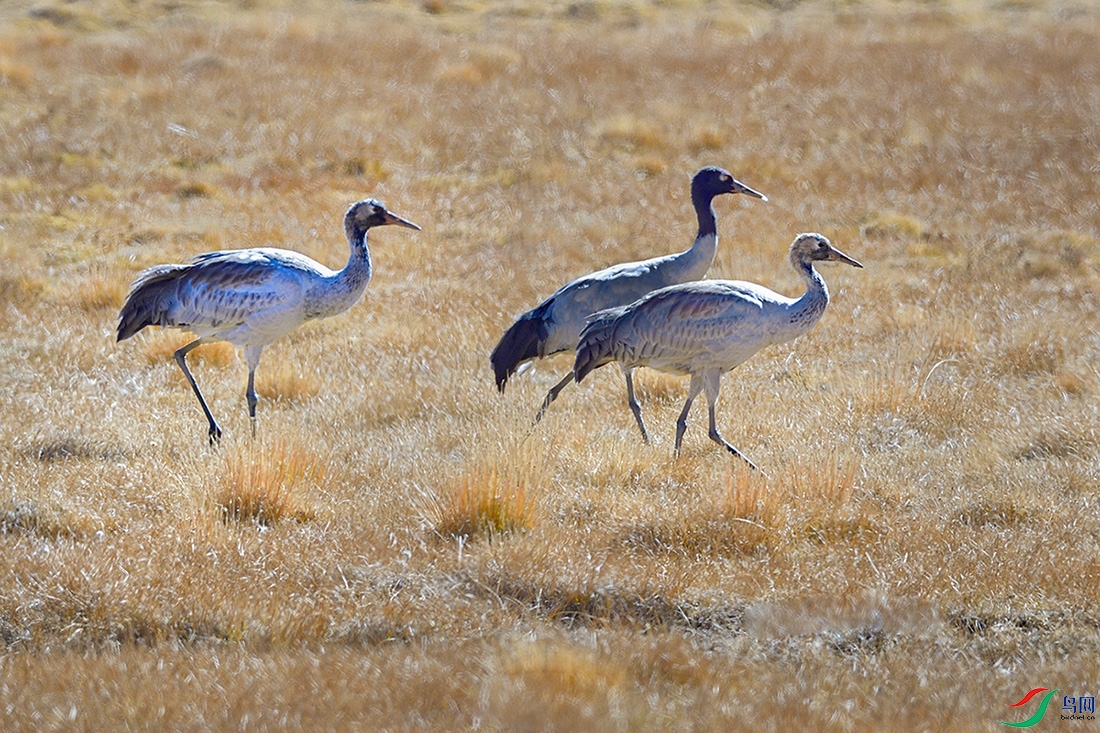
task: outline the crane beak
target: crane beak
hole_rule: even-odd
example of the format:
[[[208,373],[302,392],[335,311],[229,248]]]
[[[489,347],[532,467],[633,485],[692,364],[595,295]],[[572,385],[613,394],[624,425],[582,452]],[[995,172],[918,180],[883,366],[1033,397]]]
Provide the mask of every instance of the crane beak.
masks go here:
[[[745,194],[760,199],[765,202],[768,201],[767,196],[757,191],[734,179],[731,193],[736,193]]]
[[[828,261],[835,261],[842,262],[855,267],[862,268],[864,267],[861,263],[845,254],[834,247],[830,246],[829,256],[827,258]]]
[[[397,225],[416,230],[421,230],[421,227],[412,222],[405,219],[388,211],[385,214],[384,224],[391,225]]]

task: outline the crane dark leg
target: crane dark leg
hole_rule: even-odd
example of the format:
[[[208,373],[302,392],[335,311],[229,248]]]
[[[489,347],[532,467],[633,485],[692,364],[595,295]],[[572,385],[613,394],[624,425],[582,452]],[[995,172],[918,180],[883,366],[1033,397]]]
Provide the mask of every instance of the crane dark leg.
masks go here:
[[[561,390],[574,380],[574,376],[572,370],[566,376],[549,390],[543,402],[534,419],[534,424],[538,423],[549,406],[557,397]]]
[[[222,431],[213,416],[197,384],[186,363],[186,355],[192,350],[203,343],[203,339],[199,338],[174,352],[175,360],[183,372],[198,399],[209,424],[209,442],[212,446],[220,441]]]
[[[674,451],[675,456],[679,456],[682,440],[687,424],[687,418],[692,404],[694,400],[702,390],[703,386],[703,380],[697,375],[692,375],[689,387],[689,393],[683,409],[676,423],[677,427]]]
[[[256,429],[256,409],[258,398],[254,386],[254,370],[249,370],[248,381],[246,392],[246,398],[248,406],[250,421],[252,438],[255,439]]]
[[[246,362],[248,369],[248,381],[246,391],[246,397],[249,413],[252,438],[255,439],[257,419],[256,418],[256,408],[258,400],[254,385],[255,377],[255,372],[258,366],[263,349],[263,345],[249,345],[244,350]]]
[[[710,439],[727,449],[730,453],[744,461],[754,470],[763,474],[759,467],[741,453],[726,440],[719,432],[716,425],[716,404],[720,383],[720,372],[708,372],[704,378],[708,403],[709,425],[708,435]]]
[[[647,445],[650,442],[642,415],[640,403],[636,398],[632,376],[634,370],[620,364],[626,380],[628,400],[628,403],[633,413],[641,433],[643,440]]]

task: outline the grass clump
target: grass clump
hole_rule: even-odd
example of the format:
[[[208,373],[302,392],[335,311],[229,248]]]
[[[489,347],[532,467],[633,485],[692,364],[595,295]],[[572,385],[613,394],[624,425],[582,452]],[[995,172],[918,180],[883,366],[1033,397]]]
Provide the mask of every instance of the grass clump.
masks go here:
[[[314,371],[306,370],[302,365],[288,359],[275,357],[258,372],[256,388],[258,395],[265,399],[297,402],[315,397],[321,392],[323,382]]]
[[[894,211],[882,211],[868,214],[862,219],[860,229],[861,235],[870,238],[884,238],[919,239],[925,234],[925,227],[919,220],[914,217]]]
[[[211,500],[225,522],[252,522],[264,526],[270,526],[284,520],[303,522],[313,519],[317,514],[305,499],[308,492],[325,482],[329,465],[320,457],[303,446],[280,440],[269,446],[258,445],[254,440],[248,443],[248,449],[233,452],[225,460],[222,474],[218,477]]]
[[[52,540],[82,536],[88,533],[89,528],[85,526],[78,519],[62,509],[44,506],[37,502],[11,498],[0,504],[0,534],[22,534]]]
[[[535,497],[546,478],[541,456],[532,455],[533,451],[521,449],[501,460],[494,462],[478,461],[450,483],[442,492],[436,503],[434,527],[438,535],[451,538],[491,537],[530,529],[535,521],[536,508]]]

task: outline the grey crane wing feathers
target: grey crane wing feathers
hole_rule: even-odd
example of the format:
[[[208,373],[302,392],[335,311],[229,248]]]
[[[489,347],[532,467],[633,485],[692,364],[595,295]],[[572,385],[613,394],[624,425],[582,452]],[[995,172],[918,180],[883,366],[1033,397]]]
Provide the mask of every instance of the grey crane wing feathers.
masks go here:
[[[665,288],[649,294],[623,310],[615,325],[613,340],[617,346],[616,357],[626,365],[646,365],[666,371],[685,374],[704,366],[726,370],[740,364],[761,348],[781,340],[782,314],[794,301],[755,284],[746,282],[713,280],[692,282]]]
[[[548,315],[553,325],[544,348],[546,354],[564,350],[573,350],[588,317],[598,311],[632,302],[650,292],[675,282],[671,277],[668,264],[674,261],[674,254],[637,262],[622,263],[584,276],[565,285],[547,299]]]
[[[148,269],[134,284],[131,292],[136,294],[143,290],[158,301],[152,308],[158,312],[160,325],[184,327],[202,336],[215,335],[235,342],[233,330],[249,324],[251,330],[271,331],[270,337],[261,341],[273,340],[306,320],[305,305],[307,285],[309,280],[334,275],[331,270],[298,253],[268,248],[212,252],[198,255],[181,265],[164,265]]]

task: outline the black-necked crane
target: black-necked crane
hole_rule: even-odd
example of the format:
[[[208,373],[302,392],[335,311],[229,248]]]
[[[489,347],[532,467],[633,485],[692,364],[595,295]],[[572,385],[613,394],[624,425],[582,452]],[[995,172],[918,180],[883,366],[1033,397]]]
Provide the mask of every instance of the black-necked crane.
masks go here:
[[[698,232],[692,246],[683,252],[641,261],[618,264],[582,277],[566,284],[537,306],[519,317],[504,334],[490,355],[498,390],[503,393],[508,378],[527,362],[559,353],[575,351],[578,339],[588,317],[598,311],[631,303],[652,290],[702,278],[713,262],[717,246],[717,223],[712,200],[721,194],[744,194],[767,201],[767,197],[738,181],[729,172],[717,167],[704,167],[694,175],[691,184],[691,197],[698,221]],[[629,403],[644,437],[648,440],[639,404],[635,396],[631,369],[624,367]],[[536,424],[559,393],[575,378],[571,371],[550,389],[535,417]]]
[[[188,380],[209,423],[209,443],[219,442],[222,432],[187,365],[186,354],[201,344],[223,340],[243,349],[248,369],[246,396],[253,435],[255,430],[257,396],[254,385],[255,372],[264,348],[308,321],[336,315],[356,304],[373,274],[366,235],[373,226],[396,225],[419,230],[417,225],[388,211],[378,200],[368,199],[353,203],[344,216],[344,228],[351,250],[346,267],[336,272],[300,253],[276,248],[255,248],[199,254],[182,264],[157,265],[142,272],[133,283],[120,312],[117,339],[122,342],[150,324],[194,332],[199,337],[174,352],[174,358]]]
[[[645,365],[656,370],[691,377],[687,400],[677,421],[675,452],[678,456],[691,404],[701,391],[705,391],[709,409],[709,437],[757,470],[757,466],[729,443],[717,430],[715,412],[721,377],[765,347],[789,341],[807,332],[822,316],[830,300],[826,285],[813,263],[836,260],[859,268],[863,265],[832,246],[827,238],[818,233],[803,233],[790,246],[790,262],[806,281],[807,291],[796,300],[756,284],[742,281],[712,280],[691,282],[657,290],[626,306],[605,310],[593,316],[579,338],[573,376],[579,384],[592,370],[613,361],[628,370]]]

